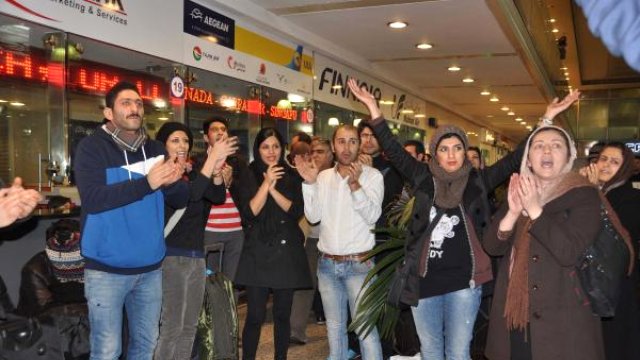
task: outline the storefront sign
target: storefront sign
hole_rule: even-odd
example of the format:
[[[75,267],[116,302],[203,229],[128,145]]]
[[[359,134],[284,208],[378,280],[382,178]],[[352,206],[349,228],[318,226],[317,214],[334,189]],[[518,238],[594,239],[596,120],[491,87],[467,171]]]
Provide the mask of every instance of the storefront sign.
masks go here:
[[[634,140],[632,141],[628,141],[624,144],[637,156],[640,156],[640,142],[636,141],[638,140]]]
[[[316,54],[314,59],[315,71],[317,78],[314,82],[314,99],[344,108],[366,113],[366,107],[358,101],[347,86],[347,81],[351,78],[355,78],[361,88],[367,89],[379,102],[381,110],[386,118],[396,120],[420,128],[426,128],[425,120],[426,102],[397,88],[392,87],[381,81],[373,78],[321,55]]]
[[[210,105],[214,105],[214,97],[212,92],[202,89],[190,87],[185,87],[186,100],[192,102],[202,104]]]
[[[199,37],[226,47],[233,49],[235,42],[235,21],[206,7],[189,0],[184,0],[183,25],[183,31],[194,36]]]
[[[0,12],[5,13],[57,29],[106,42],[175,61],[182,61],[182,24],[175,16],[182,13],[183,5],[181,1],[164,1],[160,4],[157,0],[45,0],[9,0],[0,2]]]
[[[170,82],[171,96],[175,98],[183,98],[183,97],[185,93],[185,87],[184,82],[181,77],[178,76],[174,76]]]

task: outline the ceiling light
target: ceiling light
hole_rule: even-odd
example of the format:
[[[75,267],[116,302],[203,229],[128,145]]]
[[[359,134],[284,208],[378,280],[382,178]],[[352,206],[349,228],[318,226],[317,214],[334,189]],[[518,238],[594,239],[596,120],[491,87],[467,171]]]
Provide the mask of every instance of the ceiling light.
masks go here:
[[[527,123],[525,122],[520,122],[520,125],[527,126]]]
[[[509,107],[505,106],[504,106],[500,109],[503,111],[508,111],[511,109]]]
[[[456,65],[451,65],[453,66],[448,67],[448,71],[455,72],[460,71],[461,69],[460,67]]]
[[[332,117],[328,119],[328,125],[333,127],[334,126],[338,126],[339,124],[339,119],[335,117]]]
[[[532,130],[532,126],[526,126],[526,129],[530,131]]]
[[[405,114],[412,114],[415,112],[411,109],[404,109],[400,111],[402,112],[400,113]]]
[[[549,21],[551,23],[555,23],[556,21],[556,19],[554,18],[550,18]]]
[[[489,99],[491,102],[497,102],[499,101],[499,97],[498,99],[495,95]]]
[[[424,114],[415,114],[414,117],[417,118],[426,118],[426,115]]]
[[[222,96],[220,100],[221,107],[222,106],[226,108],[234,108],[236,107],[237,101],[235,97]]]
[[[20,107],[25,106],[25,103],[20,102],[16,101],[12,101],[11,103],[10,101],[10,105],[17,107]]]
[[[433,45],[429,43],[424,42],[422,43],[416,44],[415,47],[422,50],[430,49],[434,46]]]
[[[0,103],[6,103],[9,101],[2,99],[0,99]]]
[[[487,118],[492,118],[495,116],[491,115],[486,115]]]
[[[335,85],[330,88],[334,89],[341,89],[342,87],[342,85]]]
[[[162,117],[158,117],[158,120],[165,121],[169,119],[168,117],[164,116]]]
[[[484,90],[479,94],[485,96],[491,95],[490,94],[490,92],[488,90]]]
[[[555,28],[550,32],[554,33],[558,33],[559,31],[559,29]]]
[[[561,67],[560,70],[564,70],[565,71],[569,69],[566,67]]]
[[[473,83],[475,80],[474,79],[470,77],[467,77],[462,80],[465,83]]]
[[[524,120],[520,117],[516,117],[518,118],[515,118],[515,121],[520,122]]]
[[[357,127],[360,123],[363,120],[360,118],[355,118],[353,121],[353,126]]]
[[[506,114],[510,116],[515,116],[515,112],[511,111]]]
[[[569,72],[564,72],[564,76],[569,76]]]
[[[379,103],[381,105],[393,105],[394,103],[393,101],[389,100],[380,100]]]
[[[387,23],[387,26],[393,29],[402,29],[407,27],[408,25],[408,23],[407,22],[399,21],[393,21],[395,22],[391,22]]]
[[[157,98],[152,101],[154,107],[159,108],[164,108],[168,105],[167,104],[165,100],[160,98]]]
[[[305,97],[304,97],[300,95],[289,93],[287,96],[288,101],[292,103],[302,103],[306,101]]]

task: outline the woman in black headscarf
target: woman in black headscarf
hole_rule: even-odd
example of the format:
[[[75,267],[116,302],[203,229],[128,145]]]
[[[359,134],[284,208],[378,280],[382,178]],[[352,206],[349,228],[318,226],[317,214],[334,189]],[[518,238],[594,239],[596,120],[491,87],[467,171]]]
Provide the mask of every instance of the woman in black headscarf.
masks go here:
[[[304,249],[304,236],[298,224],[304,210],[301,186],[301,179],[291,167],[286,164],[283,155],[283,138],[274,128],[264,128],[257,135],[253,149],[254,160],[250,165],[250,174],[241,180],[241,193],[240,210],[246,237],[235,280],[237,284],[246,286],[248,306],[247,315],[242,335],[243,351],[243,359],[255,359],[262,324],[265,318],[266,308],[269,293],[273,292],[273,306],[275,359],[286,359],[290,334],[290,326],[289,321],[294,289],[311,287],[311,277]]]

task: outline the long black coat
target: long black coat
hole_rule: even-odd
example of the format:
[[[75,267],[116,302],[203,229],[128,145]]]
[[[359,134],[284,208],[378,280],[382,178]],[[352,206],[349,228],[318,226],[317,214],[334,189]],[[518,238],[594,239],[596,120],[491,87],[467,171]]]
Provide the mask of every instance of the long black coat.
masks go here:
[[[640,280],[638,264],[637,260],[633,272],[629,277],[624,279],[621,285],[620,296],[616,309],[616,317],[609,319],[604,319],[602,323],[603,327],[603,336],[605,347],[605,352],[607,359],[624,360],[635,360],[640,359],[640,326],[639,322],[640,314],[638,307],[637,288]],[[633,188],[632,183],[628,181],[620,187],[610,190],[606,195],[622,224],[630,234],[636,255],[638,254],[638,244],[640,240],[640,190]]]
[[[270,195],[259,214],[254,215],[251,210],[249,204],[264,178],[257,179],[252,171],[245,172],[237,186],[239,201],[236,205],[240,212],[245,233],[245,239],[236,275],[235,282],[242,285],[264,287],[279,289],[292,289],[308,288],[312,287],[311,276],[304,247],[304,235],[297,223],[304,214],[304,206],[301,187],[302,179],[290,168],[286,168],[285,176],[278,181],[277,188],[292,204],[287,212],[281,209]]]
[[[428,247],[430,243],[425,233],[430,221],[429,216],[434,197],[435,189],[433,177],[427,164],[422,163],[410,156],[396,140],[383,118],[371,120],[371,125],[386,155],[393,165],[410,184],[414,191],[415,201],[406,239],[407,245],[405,256],[405,263],[409,268],[409,278],[401,299],[405,304],[417,305],[419,298],[419,265],[421,253],[428,253]],[[472,170],[463,195],[463,205],[465,212],[465,225],[469,236],[474,271],[472,279],[477,286],[492,280],[492,273],[490,261],[480,244],[480,239],[486,226],[490,223],[491,210],[488,199],[488,193],[502,183],[514,172],[519,168],[524,151],[524,141],[516,150],[503,158],[495,164],[482,170]],[[427,251],[423,252],[425,246]]]

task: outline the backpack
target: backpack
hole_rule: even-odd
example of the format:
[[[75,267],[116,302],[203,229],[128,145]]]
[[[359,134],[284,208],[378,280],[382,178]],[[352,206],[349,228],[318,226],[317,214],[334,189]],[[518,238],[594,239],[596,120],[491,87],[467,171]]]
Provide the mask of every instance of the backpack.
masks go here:
[[[206,280],[204,300],[201,312],[198,320],[197,329],[198,337],[200,342],[198,351],[200,360],[217,360],[238,359],[238,321],[235,302],[233,284],[222,272],[216,272],[212,275],[209,275]]]
[[[605,197],[601,194],[602,205],[600,210],[601,228],[597,238],[587,249],[576,266],[576,273],[592,309],[594,315],[602,317],[613,317],[619,296],[620,286],[624,276],[631,273],[633,262],[633,250],[631,246],[629,234],[621,224],[615,212]]]

